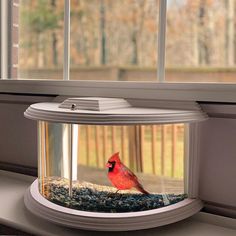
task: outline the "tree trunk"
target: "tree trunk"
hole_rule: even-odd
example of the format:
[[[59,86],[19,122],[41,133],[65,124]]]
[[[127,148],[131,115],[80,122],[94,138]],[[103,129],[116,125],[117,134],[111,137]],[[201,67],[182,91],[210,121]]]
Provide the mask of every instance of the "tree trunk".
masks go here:
[[[192,27],[193,35],[193,65],[195,66],[199,66],[199,60],[200,62],[199,57],[199,30],[198,21],[195,20],[192,25],[193,29]]]
[[[100,63],[103,65],[107,64],[106,63],[106,35],[105,31],[106,23],[105,14],[105,10],[104,1],[102,0],[100,0],[100,26],[101,42],[101,52],[100,56],[101,54]]]
[[[40,33],[38,35],[38,54],[37,67],[39,68],[43,68],[44,66],[44,53],[43,51],[44,47],[43,43],[44,45],[43,35],[44,34]]]
[[[56,32],[53,31],[51,35],[52,39],[52,50],[53,60],[53,64],[56,68],[58,64],[58,56],[57,45],[58,41]],[[51,0],[51,3],[52,11],[55,11],[56,9],[56,2],[55,0]]]
[[[133,65],[137,65],[138,63],[138,49],[137,36],[137,32],[134,30],[132,34],[132,43],[133,49],[131,62]]]
[[[225,62],[227,66],[233,66],[234,64],[234,52],[235,48],[234,43],[234,6],[234,0],[227,0],[225,1],[226,9],[226,23],[225,42]]]
[[[199,31],[198,38],[199,62],[200,65],[204,65],[208,64],[209,60],[209,56],[207,44],[205,34],[206,34],[205,30],[205,24],[204,19],[206,15],[206,4],[205,0],[201,0],[200,2],[199,9],[199,15],[198,28],[199,26],[198,33]]]
[[[52,43],[53,59],[53,64],[56,68],[58,65],[58,56],[57,45],[58,39],[57,41],[57,36],[55,32],[53,32],[52,35]]]

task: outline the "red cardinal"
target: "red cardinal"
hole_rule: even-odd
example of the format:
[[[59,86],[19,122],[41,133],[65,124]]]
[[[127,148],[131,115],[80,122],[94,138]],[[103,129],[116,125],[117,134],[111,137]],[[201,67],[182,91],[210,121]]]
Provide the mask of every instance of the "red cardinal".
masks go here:
[[[114,186],[118,189],[117,191],[121,190],[125,190],[133,188],[133,187],[144,194],[149,194],[149,192],[147,192],[139,182],[137,176],[128,168],[122,163],[119,157],[119,152],[114,154],[109,158],[109,159],[106,165],[107,168],[108,166],[108,177],[110,180],[113,186]]]

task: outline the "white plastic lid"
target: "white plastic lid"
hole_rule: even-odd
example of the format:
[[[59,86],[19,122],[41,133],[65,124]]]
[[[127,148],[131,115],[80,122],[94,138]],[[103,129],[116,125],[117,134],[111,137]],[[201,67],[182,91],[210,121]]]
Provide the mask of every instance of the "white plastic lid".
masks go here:
[[[125,106],[124,108],[120,108],[113,107],[112,109],[96,110],[88,110],[76,109],[76,104],[67,105],[66,107],[61,107],[61,103],[39,103],[33,104],[24,112],[25,117],[34,120],[62,123],[84,124],[99,125],[119,125],[152,124],[184,123],[196,122],[201,121],[207,119],[207,114],[202,111],[200,107],[197,109],[189,110],[169,109],[145,108],[141,108],[129,106]],[[75,101],[74,99],[68,99],[66,104],[68,104],[68,100]],[[62,104],[65,104],[65,100]],[[89,98],[85,100],[88,101]]]

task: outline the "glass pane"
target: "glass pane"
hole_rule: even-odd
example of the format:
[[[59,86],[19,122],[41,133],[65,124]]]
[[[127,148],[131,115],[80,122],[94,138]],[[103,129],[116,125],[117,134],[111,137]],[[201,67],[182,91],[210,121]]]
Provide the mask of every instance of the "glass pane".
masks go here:
[[[63,38],[64,4],[64,0],[20,0],[19,5],[19,56],[18,77],[22,79],[63,79]]]
[[[166,52],[166,81],[171,82],[232,82],[236,82],[236,78],[235,75],[236,69],[235,65],[236,61],[235,53],[236,49],[235,44],[235,10],[236,4],[235,0],[215,0],[217,1],[205,0],[194,1],[186,0],[168,0],[167,17]]]
[[[157,50],[158,0],[120,0],[116,1],[104,0],[82,0],[78,1],[71,1],[71,25],[70,56],[71,67],[70,71],[72,80],[110,80],[133,81],[144,81],[157,80],[156,72],[157,62]],[[25,79],[63,79],[63,32],[64,0],[20,0],[19,16],[19,66],[18,77]]]
[[[78,1],[71,1],[71,80],[110,80],[133,81],[144,81],[157,80],[156,72],[157,62],[157,52],[158,0],[119,0],[115,1],[107,0],[82,0]]]
[[[187,197],[184,187],[184,131],[185,127],[183,124],[163,125],[154,125],[110,126],[72,125],[72,130],[68,124],[60,124],[43,122],[39,122],[39,189],[41,194],[50,201],[63,206],[79,210],[98,212],[129,212],[149,210],[164,207],[181,201]]]

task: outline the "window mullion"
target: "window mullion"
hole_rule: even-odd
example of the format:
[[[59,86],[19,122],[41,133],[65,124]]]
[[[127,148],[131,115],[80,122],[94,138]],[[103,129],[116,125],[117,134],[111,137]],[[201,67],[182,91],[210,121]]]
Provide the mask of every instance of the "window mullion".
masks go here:
[[[64,0],[64,57],[63,62],[64,60],[63,67],[63,80],[69,80],[70,72],[70,0]]]
[[[164,82],[165,80],[165,47],[166,29],[166,18],[167,4],[167,0],[160,0],[159,3],[159,16],[158,35],[158,40],[157,59],[157,76],[158,82]]]

